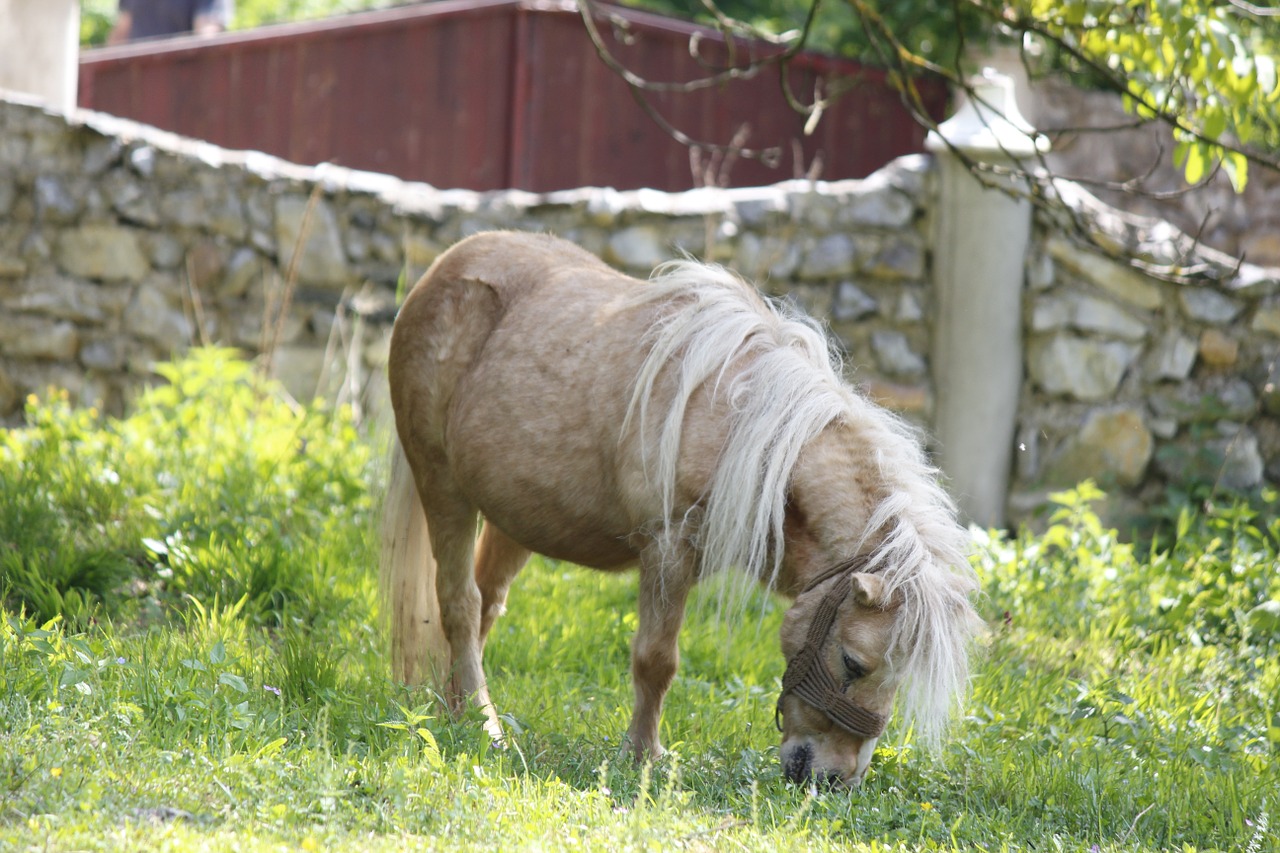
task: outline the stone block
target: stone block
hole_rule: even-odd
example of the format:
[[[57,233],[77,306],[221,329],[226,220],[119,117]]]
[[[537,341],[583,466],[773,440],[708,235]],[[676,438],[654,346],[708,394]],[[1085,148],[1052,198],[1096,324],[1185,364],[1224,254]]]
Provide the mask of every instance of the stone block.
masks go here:
[[[733,266],[737,271],[753,280],[763,282],[767,279],[771,279],[775,282],[792,277],[800,263],[800,250],[795,241],[786,240],[780,236],[767,235],[763,237],[748,232],[739,238]]]
[[[41,315],[82,324],[100,325],[121,314],[126,296],[122,288],[87,282],[52,273],[25,278],[7,286],[0,286],[0,298],[8,310]]]
[[[181,351],[192,343],[194,329],[184,312],[171,301],[157,283],[147,283],[138,287],[126,311],[124,325],[127,332],[155,345],[162,354],[169,355]]]
[[[5,356],[9,358],[65,362],[74,360],[79,352],[80,342],[79,332],[73,323],[46,317],[26,315],[0,315],[0,338]]]
[[[1150,364],[1150,371],[1154,379],[1164,379],[1183,380],[1189,376],[1194,365],[1198,350],[1197,342],[1186,336],[1175,332],[1167,335],[1160,341],[1153,353]]]
[[[836,223],[845,227],[868,227],[888,229],[900,228],[911,223],[915,216],[916,208],[914,200],[905,193],[883,180],[877,180],[877,176],[871,176],[863,182],[862,192],[851,193],[837,212]]]
[[[834,320],[841,322],[858,320],[869,315],[876,313],[878,309],[877,301],[854,283],[850,281],[844,281],[837,286],[832,310],[832,316]]]
[[[647,271],[672,258],[671,250],[660,230],[655,225],[643,224],[625,228],[615,233],[608,241],[604,260],[634,271]]]
[[[131,228],[105,224],[91,224],[63,231],[54,250],[59,268],[75,276],[106,281],[141,281],[150,272],[150,265],[141,245],[138,232]]]
[[[1260,452],[1257,438],[1250,430],[1233,425],[1233,435],[1207,438],[1194,435],[1163,447],[1156,457],[1157,468],[1172,482],[1185,484],[1202,483],[1238,491],[1247,491],[1260,485],[1263,479],[1265,464]]]
[[[21,391],[10,376],[4,365],[0,363],[0,416],[10,415],[20,407],[22,399]]]
[[[336,216],[328,202],[321,198],[312,206],[309,198],[298,196],[283,196],[275,201],[275,248],[281,269],[287,276],[296,248],[298,255],[295,271],[299,284],[340,288],[351,282],[351,277]]]
[[[1143,414],[1134,408],[1099,410],[1091,412],[1078,432],[1070,436],[1047,467],[1045,478],[1051,485],[1064,487],[1073,485],[1087,478],[1095,480],[1105,488],[1109,485],[1134,486],[1142,481],[1154,450],[1154,436],[1144,421]]]
[[[812,243],[804,253],[798,273],[800,278],[809,280],[837,278],[850,275],[855,271],[858,247],[853,238],[846,234],[833,234],[818,239]]]
[[[910,280],[918,280],[924,277],[926,270],[926,252],[923,243],[913,234],[896,234],[887,237],[879,250],[872,257],[871,262],[865,266],[865,273],[879,278],[893,281]]]
[[[1260,332],[1275,337],[1280,337],[1280,303],[1271,301],[1259,307],[1255,313],[1250,325],[1250,329],[1256,332]]]
[[[1186,286],[1178,292],[1178,299],[1185,315],[1193,320],[1220,325],[1230,323],[1242,310],[1241,304],[1236,300],[1223,294],[1205,287]]]
[[[1163,306],[1164,300],[1161,285],[1153,279],[1126,265],[1081,248],[1064,239],[1055,237],[1049,240],[1047,248],[1054,261],[1063,267],[1125,302],[1142,309],[1153,310]]]
[[[891,330],[878,330],[871,333],[871,345],[873,354],[880,369],[891,376],[916,377],[923,375],[927,369],[926,359],[914,350],[903,333]]]
[[[1140,350],[1136,345],[1118,341],[1098,341],[1076,337],[1067,333],[1059,333],[1046,340],[1036,342],[1028,349],[1031,378],[1049,394],[1062,394],[1086,401],[1099,401],[1111,398],[1117,390],[1124,375]]]
[[[1239,356],[1239,342],[1225,333],[1215,328],[1205,329],[1200,337],[1198,349],[1201,360],[1207,365],[1216,368],[1225,369],[1235,365]]]

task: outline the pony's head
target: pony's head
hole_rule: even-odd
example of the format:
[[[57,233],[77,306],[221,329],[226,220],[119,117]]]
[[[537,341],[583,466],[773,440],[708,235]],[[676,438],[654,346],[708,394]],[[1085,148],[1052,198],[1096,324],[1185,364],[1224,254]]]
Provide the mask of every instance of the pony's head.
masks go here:
[[[795,782],[811,780],[853,786],[860,784],[870,765],[872,754],[899,697],[902,716],[918,740],[931,747],[940,742],[956,702],[966,690],[969,643],[980,623],[968,599],[977,583],[965,557],[967,534],[955,521],[948,500],[930,477],[900,477],[916,466],[917,454],[882,453],[869,469],[891,490],[869,499],[872,489],[841,489],[848,480],[850,450],[863,442],[844,429],[829,430],[800,459],[792,472],[785,528],[787,575],[798,580],[795,599],[781,626],[781,647],[787,663],[776,713],[783,736],[780,759],[785,776]],[[852,541],[839,534],[855,517],[862,532]]]
[[[781,635],[787,670],[776,711],[782,735],[780,758],[784,775],[792,782],[814,781],[853,786],[860,784],[869,767],[873,751],[889,717],[902,675],[890,662],[888,653],[898,609],[886,598],[883,580],[872,573],[850,572],[828,580],[801,595],[784,619]]]
[[[944,589],[930,592],[944,610],[922,615],[920,603],[909,599],[916,590],[896,588],[881,575],[857,570],[867,561],[858,559],[825,573],[796,599],[781,628],[781,647],[788,664],[776,710],[782,737],[780,757],[784,775],[793,782],[812,780],[838,785],[859,786],[870,765],[872,754],[890,716],[900,687],[904,687],[904,715],[928,745],[935,744],[947,722],[955,698],[963,692],[966,669],[964,645],[976,626],[976,617],[967,601],[968,583],[953,576],[940,578]]]

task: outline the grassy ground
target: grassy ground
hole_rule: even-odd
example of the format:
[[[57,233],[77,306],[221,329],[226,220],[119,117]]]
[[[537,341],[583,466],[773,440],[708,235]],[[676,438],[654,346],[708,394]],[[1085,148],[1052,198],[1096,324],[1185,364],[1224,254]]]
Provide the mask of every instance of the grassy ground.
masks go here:
[[[1007,850],[1280,850],[1280,655],[1279,523],[1243,505],[1171,518],[1159,545],[1135,550],[1097,523],[1088,486],[1061,497],[1061,509],[1043,536],[984,540],[975,558],[985,583],[981,609],[990,622],[967,711],[941,755],[925,755],[892,726],[865,785],[854,793],[810,790],[780,780],[772,709],[783,665],[775,646],[782,605],[762,595],[744,625],[721,626],[696,602],[682,638],[683,664],[663,721],[669,759],[639,768],[616,751],[629,714],[628,645],[634,626],[634,581],[536,559],[521,576],[487,653],[492,690],[514,736],[507,751],[491,750],[476,719],[448,720],[430,695],[391,684],[376,619],[374,455],[342,415],[289,407],[225,352],[205,351],[169,371],[173,384],[142,399],[128,420],[108,421],[53,400],[29,407],[30,427],[0,437],[0,849],[518,849]]]

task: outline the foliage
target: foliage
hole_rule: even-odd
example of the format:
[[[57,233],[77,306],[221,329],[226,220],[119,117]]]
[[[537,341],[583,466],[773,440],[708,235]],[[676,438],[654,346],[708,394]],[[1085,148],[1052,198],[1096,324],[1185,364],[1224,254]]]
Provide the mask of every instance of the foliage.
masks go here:
[[[246,29],[268,24],[322,18],[347,13],[407,4],[415,0],[237,0],[233,29]]]
[[[909,103],[913,102],[910,79],[925,71],[943,74],[959,85],[964,79],[965,48],[1000,42],[1025,48],[1024,61],[1039,66],[1049,62],[1088,83],[1123,95],[1127,109],[1143,121],[1161,121],[1170,125],[1176,144],[1174,155],[1189,184],[1197,184],[1221,163],[1237,189],[1244,187],[1250,162],[1280,169],[1280,91],[1275,58],[1280,52],[1280,15],[1248,3],[1216,0],[904,0],[716,0],[630,0],[636,4],[716,22],[712,10],[746,28],[806,41],[806,47],[831,51],[888,68]],[[802,29],[812,11],[813,21],[807,33]]]
[[[235,10],[231,28],[236,30],[253,28],[264,25],[322,18],[346,13],[391,7],[421,0],[235,0]],[[81,17],[80,42],[82,47],[100,46],[104,44],[115,21],[119,0],[81,0]]]
[[[122,581],[131,576],[135,597],[155,599],[168,607],[185,596],[231,603],[247,596],[249,614],[276,622],[286,613],[313,621],[327,586],[338,583],[332,574],[341,551],[321,563],[299,546],[301,541],[337,540],[370,509],[361,466],[366,453],[346,415],[317,409],[293,410],[280,392],[228,349],[196,349],[185,361],[157,368],[168,382],[143,393],[128,419],[103,419],[93,410],[73,410],[62,396],[28,402],[28,428],[7,433],[0,444],[0,589],[11,606],[24,609],[43,622],[58,613],[77,624],[121,591]],[[292,605],[304,590],[316,593],[294,614]]]
[[[1280,45],[1280,18],[1263,10],[1251,13],[1246,3],[1223,3],[1216,0],[1130,0],[1120,3],[1091,0],[1020,0],[1004,18],[1013,29],[1048,39],[1061,48],[1071,64],[1083,68],[1125,96],[1127,109],[1141,119],[1164,119],[1171,123],[1178,146],[1174,154],[1191,185],[1199,182],[1220,162],[1238,190],[1246,182],[1249,159],[1236,145],[1258,144],[1274,155],[1280,151],[1280,87],[1277,80],[1276,56]]]
[[[1090,508],[1100,494],[1088,484],[1063,494],[1044,534],[982,535],[976,557],[990,629],[975,675],[969,709],[942,755],[925,756],[896,722],[882,741],[868,782],[855,793],[788,786],[779,777],[772,709],[783,667],[775,645],[783,606],[762,594],[736,628],[715,619],[716,589],[700,590],[682,636],[682,666],[662,723],[670,757],[639,768],[617,751],[631,701],[627,654],[636,623],[634,580],[535,558],[519,579],[486,649],[492,689],[512,736],[508,750],[492,749],[474,712],[453,720],[432,693],[391,683],[377,623],[371,515],[378,481],[368,438],[357,436],[343,412],[291,408],[251,367],[216,349],[164,368],[169,383],[140,397],[135,414],[119,420],[70,409],[60,397],[28,404],[28,426],[5,434],[0,449],[0,553],[24,556],[63,538],[67,554],[101,551],[119,558],[120,575],[85,596],[85,610],[48,603],[37,617],[22,589],[31,573],[7,574],[0,616],[0,847],[73,849],[502,849],[1026,850],[1274,849],[1280,730],[1280,618],[1266,619],[1280,595],[1276,566],[1280,522],[1243,505],[1181,513],[1163,541],[1145,548],[1123,541]]]

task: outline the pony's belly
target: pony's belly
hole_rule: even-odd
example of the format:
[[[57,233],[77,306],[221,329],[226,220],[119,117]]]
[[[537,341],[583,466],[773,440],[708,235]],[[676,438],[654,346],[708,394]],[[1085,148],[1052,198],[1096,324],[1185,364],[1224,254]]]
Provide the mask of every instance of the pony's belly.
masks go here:
[[[518,542],[536,553],[558,560],[562,560],[586,567],[603,570],[626,569],[636,564],[638,556],[624,538],[588,534],[570,538],[554,535],[547,535],[550,531],[527,531],[521,536],[514,536],[499,524],[499,529]]]

